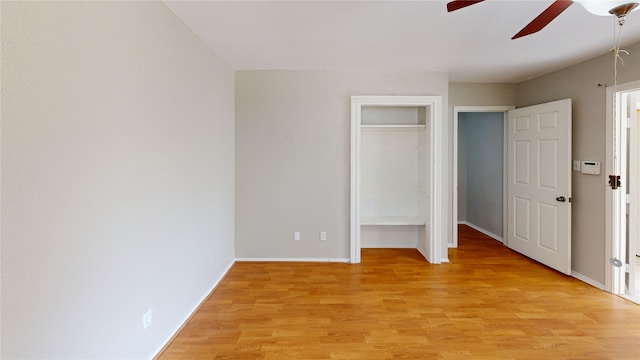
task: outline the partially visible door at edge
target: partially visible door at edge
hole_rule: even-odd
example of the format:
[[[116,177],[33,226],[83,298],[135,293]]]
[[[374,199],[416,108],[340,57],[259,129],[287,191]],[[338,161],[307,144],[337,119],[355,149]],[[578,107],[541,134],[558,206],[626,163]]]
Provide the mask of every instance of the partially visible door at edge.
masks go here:
[[[571,98],[508,111],[507,140],[508,144],[507,187],[507,244],[509,248],[563,273],[570,274],[571,269]]]

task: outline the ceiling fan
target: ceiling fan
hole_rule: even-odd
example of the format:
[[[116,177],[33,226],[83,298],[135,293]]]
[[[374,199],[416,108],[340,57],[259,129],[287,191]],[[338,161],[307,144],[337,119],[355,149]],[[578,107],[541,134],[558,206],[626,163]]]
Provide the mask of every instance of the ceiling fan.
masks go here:
[[[596,15],[616,15],[621,26],[624,22],[624,19],[627,14],[637,8],[639,4],[637,1],[627,0],[618,1],[610,0],[556,0],[547,8],[514,36],[511,39],[515,39],[535,33],[541,30],[571,5],[575,2],[579,3],[589,12]],[[484,1],[485,0],[454,0],[447,3],[447,11],[450,12]]]

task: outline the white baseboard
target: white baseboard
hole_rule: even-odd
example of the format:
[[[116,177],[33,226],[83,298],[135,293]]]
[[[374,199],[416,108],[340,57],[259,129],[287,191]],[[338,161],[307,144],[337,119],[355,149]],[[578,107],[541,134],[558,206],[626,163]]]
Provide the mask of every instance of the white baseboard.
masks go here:
[[[466,225],[488,236],[493,238],[498,241],[504,243],[503,239],[504,238],[484,229],[474,224],[470,223],[466,221],[460,221],[457,223],[464,225]]]
[[[236,262],[327,262],[348,263],[350,260],[347,258],[236,258]]]
[[[200,307],[202,304],[216,288],[221,281],[223,279],[234,264],[236,260],[232,260],[214,282],[213,286],[205,293],[197,303],[195,307],[190,311],[186,317],[172,333],[164,340],[156,351],[152,355],[149,360],[155,359],[160,353],[181,329],[192,316]]]
[[[601,290],[604,290],[605,288],[604,284],[603,284],[577,272],[573,271],[571,271],[571,276],[577,279],[597,288]]]

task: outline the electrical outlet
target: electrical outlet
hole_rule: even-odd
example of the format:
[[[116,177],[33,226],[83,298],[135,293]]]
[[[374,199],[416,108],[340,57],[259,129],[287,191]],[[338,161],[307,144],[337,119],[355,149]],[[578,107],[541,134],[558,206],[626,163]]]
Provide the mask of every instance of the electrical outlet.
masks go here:
[[[327,239],[327,233],[325,232],[320,232],[320,240],[322,241],[326,241]]]
[[[143,329],[145,329],[151,325],[152,321],[152,311],[150,308],[148,311],[143,314]]]
[[[300,232],[294,232],[294,239],[295,241],[299,241],[300,239]]]

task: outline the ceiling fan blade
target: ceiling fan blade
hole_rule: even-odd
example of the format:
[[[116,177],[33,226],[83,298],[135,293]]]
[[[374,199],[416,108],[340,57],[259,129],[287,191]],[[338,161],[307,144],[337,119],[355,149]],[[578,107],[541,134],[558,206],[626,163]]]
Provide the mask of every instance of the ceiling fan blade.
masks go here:
[[[512,40],[521,37],[526,36],[538,32],[550,23],[554,19],[570,6],[574,2],[571,0],[558,0],[553,3],[539,15],[515,35],[512,38]]]
[[[478,3],[483,1],[485,0],[474,0],[476,1],[470,0],[454,0],[447,3],[447,11],[450,12]]]

